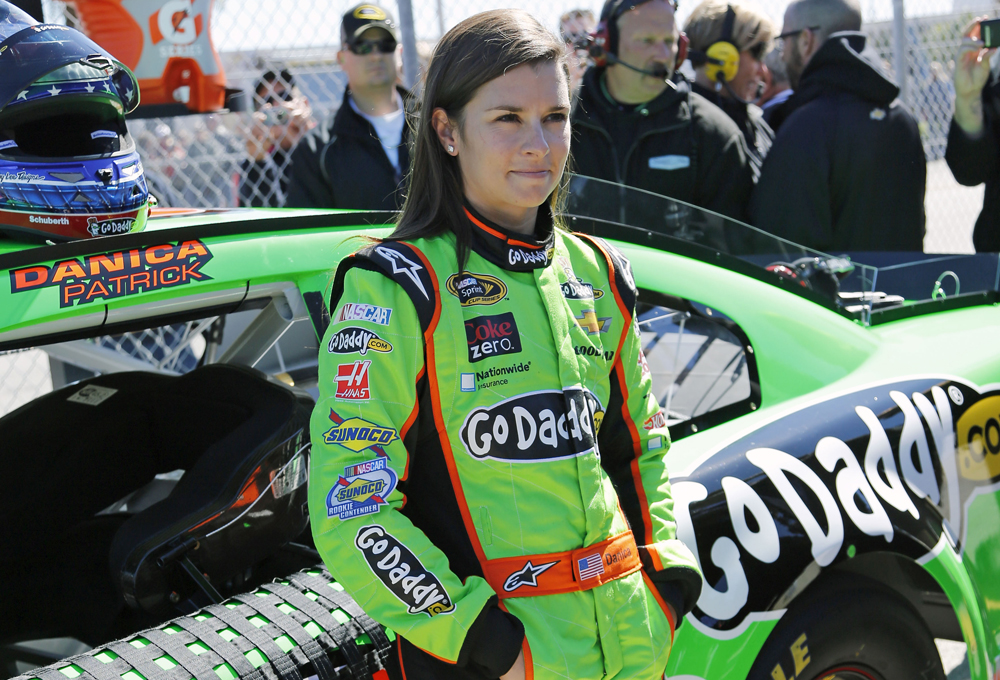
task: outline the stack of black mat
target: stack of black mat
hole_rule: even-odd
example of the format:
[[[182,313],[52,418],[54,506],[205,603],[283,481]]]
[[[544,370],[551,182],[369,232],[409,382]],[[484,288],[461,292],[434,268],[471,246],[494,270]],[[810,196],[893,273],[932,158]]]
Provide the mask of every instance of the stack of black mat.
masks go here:
[[[34,669],[14,680],[221,680],[381,680],[387,677],[384,668],[391,643],[387,632],[361,609],[323,568],[302,571],[221,604],[208,606],[189,616],[185,616],[43,668]]]

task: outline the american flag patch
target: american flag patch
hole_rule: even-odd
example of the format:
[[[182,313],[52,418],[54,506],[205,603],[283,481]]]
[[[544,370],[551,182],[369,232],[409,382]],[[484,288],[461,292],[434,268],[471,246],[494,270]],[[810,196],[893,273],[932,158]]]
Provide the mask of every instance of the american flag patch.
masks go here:
[[[605,573],[604,564],[600,553],[595,553],[578,559],[578,567],[581,581],[589,579]]]

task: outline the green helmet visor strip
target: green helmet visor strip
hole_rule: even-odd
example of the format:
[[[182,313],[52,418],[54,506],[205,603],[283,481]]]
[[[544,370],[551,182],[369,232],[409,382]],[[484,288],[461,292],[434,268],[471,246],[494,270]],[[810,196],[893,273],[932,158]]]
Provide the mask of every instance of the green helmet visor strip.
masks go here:
[[[289,660],[297,667],[295,649],[303,647],[303,642],[318,643],[318,647],[305,651],[309,658],[299,655],[298,661],[316,662],[316,648],[328,658],[339,656],[355,673],[354,677],[369,677],[371,668],[382,666],[395,634],[368,618],[326,571],[306,570],[290,577],[262,587],[251,594],[237,597],[222,604],[209,606],[194,614],[136,634],[122,642],[103,645],[90,652],[58,662],[46,668],[29,671],[16,680],[52,680],[57,677],[95,679],[111,673],[125,680],[158,680],[169,677],[173,680],[183,677],[170,671],[178,666],[207,668],[205,660],[211,665],[212,675],[193,674],[190,680],[240,680],[251,666],[255,670],[270,663],[279,678],[284,677],[279,669],[289,667]],[[142,673],[136,668],[138,657],[155,665],[163,674]],[[196,630],[213,630],[219,637],[210,642],[192,633]],[[247,651],[241,652],[237,640],[245,636],[253,646]],[[99,673],[88,671],[96,662],[108,666]],[[201,657],[200,663],[191,663],[190,655]],[[177,635],[177,642],[164,642]],[[269,617],[260,609],[273,611]],[[191,620],[203,625],[191,626]],[[377,664],[372,655],[379,656]]]
[[[139,91],[137,79],[132,71],[80,32],[62,25],[39,25],[26,28],[5,39],[0,45],[0,111],[14,101],[22,91],[42,80],[54,82],[64,73],[67,80],[95,80],[110,79],[115,89],[113,96],[121,102],[125,113],[133,111],[139,104]],[[75,65],[90,67],[86,69],[70,69]]]

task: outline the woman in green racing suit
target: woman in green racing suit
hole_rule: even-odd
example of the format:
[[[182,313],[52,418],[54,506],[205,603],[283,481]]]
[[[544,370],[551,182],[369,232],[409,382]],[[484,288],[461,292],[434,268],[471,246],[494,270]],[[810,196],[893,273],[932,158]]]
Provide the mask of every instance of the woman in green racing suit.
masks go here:
[[[331,298],[332,321],[320,349],[320,399],[313,415],[309,502],[314,540],[332,574],[372,617],[397,633],[386,671],[392,678],[661,678],[679,617],[692,608],[702,579],[692,554],[677,538],[664,454],[670,442],[665,420],[653,395],[634,314],[636,291],[627,260],[599,239],[569,234],[555,216],[570,144],[568,72],[563,44],[525,12],[502,10],[481,13],[457,25],[443,37],[430,60],[406,204],[393,235],[346,258],[337,271]]]

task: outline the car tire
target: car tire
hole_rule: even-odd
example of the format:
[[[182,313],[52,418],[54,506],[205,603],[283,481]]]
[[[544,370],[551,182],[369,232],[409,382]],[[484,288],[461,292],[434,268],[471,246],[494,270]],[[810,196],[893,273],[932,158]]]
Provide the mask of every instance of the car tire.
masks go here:
[[[876,582],[857,575],[831,574],[793,602],[769,637],[748,674],[749,680],[947,680],[932,635],[915,609],[902,598]]]

